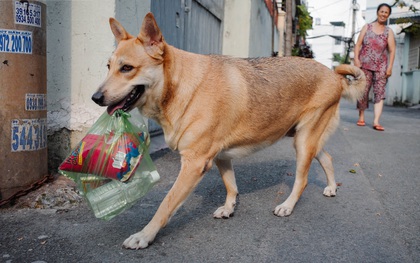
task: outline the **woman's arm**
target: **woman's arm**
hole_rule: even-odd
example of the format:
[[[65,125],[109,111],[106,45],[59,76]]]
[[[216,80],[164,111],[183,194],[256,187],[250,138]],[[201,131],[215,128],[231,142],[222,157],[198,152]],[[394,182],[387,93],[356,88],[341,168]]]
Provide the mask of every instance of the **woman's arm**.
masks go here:
[[[363,40],[367,30],[367,25],[364,25],[362,29],[357,40],[356,45],[355,43],[354,54],[354,64],[355,66],[360,68],[361,67],[361,63],[359,59],[360,50],[362,46]]]
[[[388,66],[386,72],[386,76],[389,77],[392,75],[392,70],[395,57],[396,46],[394,34],[392,30],[392,29],[389,28],[388,39],[388,45],[389,57]]]

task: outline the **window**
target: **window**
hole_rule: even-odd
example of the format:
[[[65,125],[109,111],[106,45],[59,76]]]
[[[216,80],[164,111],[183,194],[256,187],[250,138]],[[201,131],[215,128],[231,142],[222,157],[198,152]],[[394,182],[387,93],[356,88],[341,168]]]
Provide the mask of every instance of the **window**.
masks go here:
[[[418,37],[410,37],[410,41],[409,46],[410,48],[408,52],[408,61],[407,70],[410,71],[416,70],[420,69],[420,38]]]
[[[335,38],[335,45],[341,45],[341,39],[337,38]]]
[[[417,58],[417,69],[420,69],[420,47],[418,47]]]

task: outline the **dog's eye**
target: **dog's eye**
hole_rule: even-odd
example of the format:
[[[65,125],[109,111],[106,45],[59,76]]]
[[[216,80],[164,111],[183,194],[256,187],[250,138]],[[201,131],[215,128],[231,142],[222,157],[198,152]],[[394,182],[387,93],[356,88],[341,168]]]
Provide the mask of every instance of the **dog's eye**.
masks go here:
[[[110,64],[105,65],[107,66],[108,70],[110,69]]]
[[[123,65],[120,70],[121,72],[125,73],[131,71],[133,68],[133,66],[127,65]]]

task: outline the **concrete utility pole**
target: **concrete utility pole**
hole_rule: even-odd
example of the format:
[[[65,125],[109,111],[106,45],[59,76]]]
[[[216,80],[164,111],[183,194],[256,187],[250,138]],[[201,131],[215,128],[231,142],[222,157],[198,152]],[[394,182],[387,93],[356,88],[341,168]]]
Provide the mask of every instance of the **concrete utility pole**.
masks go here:
[[[286,0],[286,27],[285,46],[285,56],[291,56],[292,54],[292,50],[293,36],[292,38],[293,32],[293,26],[292,21],[293,17],[292,10],[292,0]]]
[[[353,12],[352,17],[352,28],[351,32],[350,41],[349,45],[348,50],[354,51],[354,44],[356,40],[354,39],[355,33],[356,15],[356,13],[359,9],[359,5],[357,4],[357,0],[353,0],[352,5]],[[350,57],[351,64],[353,63],[351,63],[354,58]],[[346,60],[347,62],[348,53],[347,51]]]
[[[353,11],[352,20],[352,25],[351,38],[353,39],[355,32],[356,15],[356,11],[357,12],[359,8],[358,7],[357,0],[353,0],[352,7]]]

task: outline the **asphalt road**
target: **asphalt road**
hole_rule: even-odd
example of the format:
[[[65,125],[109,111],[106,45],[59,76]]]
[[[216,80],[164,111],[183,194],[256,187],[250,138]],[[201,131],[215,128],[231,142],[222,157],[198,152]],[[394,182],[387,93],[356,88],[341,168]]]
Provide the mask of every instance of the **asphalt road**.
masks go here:
[[[97,220],[84,204],[71,209],[0,209],[0,262],[332,262],[420,262],[420,142],[420,109],[385,107],[381,123],[385,128],[385,133],[372,130],[373,110],[367,112],[367,127],[356,127],[357,115],[354,105],[344,102],[341,106],[341,124],[324,148],[334,157],[336,179],[340,186],[336,198],[327,198],[322,195],[326,182],[325,176],[319,164],[314,160],[309,175],[309,183],[292,215],[286,218],[275,217],[272,212],[275,206],[287,197],[294,181],[295,161],[291,138],[287,138],[272,146],[249,157],[234,161],[239,191],[239,202],[233,219],[212,219],[212,213],[224,202],[225,190],[216,168],[212,168],[165,229],[158,234],[154,243],[148,249],[135,251],[123,249],[121,245],[125,238],[141,229],[150,220],[161,201],[172,185],[180,167],[178,154],[169,150],[160,150],[152,155],[162,179],[147,195],[132,208],[108,222]]]

